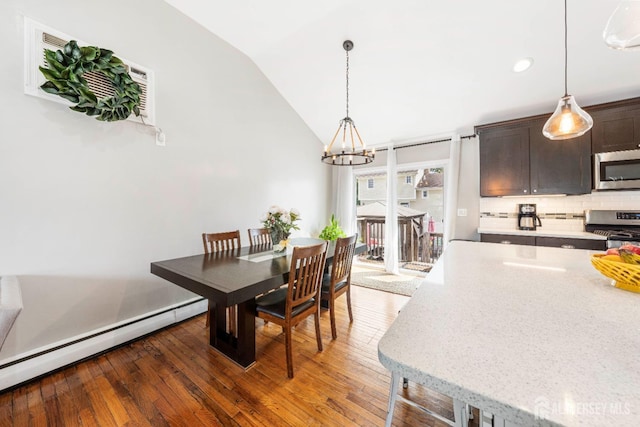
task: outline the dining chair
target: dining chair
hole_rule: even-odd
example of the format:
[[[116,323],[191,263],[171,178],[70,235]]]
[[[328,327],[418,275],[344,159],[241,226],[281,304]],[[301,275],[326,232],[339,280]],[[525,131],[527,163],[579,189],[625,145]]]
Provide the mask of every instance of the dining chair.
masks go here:
[[[215,233],[202,233],[202,238],[205,254],[226,250],[236,249],[241,247],[241,243],[239,229],[234,231]]]
[[[321,290],[321,299],[328,302],[331,323],[332,339],[336,340],[337,336],[335,314],[335,300],[341,295],[346,294],[348,312],[351,324],[353,321],[353,317],[351,305],[351,294],[350,290],[351,272],[352,263],[356,246],[357,234],[349,237],[339,238],[336,241],[334,255],[330,273],[324,275]]]
[[[294,378],[292,343],[292,327],[309,316],[314,315],[318,351],[322,351],[322,340],[320,330],[320,288],[326,257],[327,242],[323,242],[316,245],[302,247],[296,246],[293,250],[288,285],[277,290],[256,298],[256,316],[280,326],[284,329],[287,366],[287,373],[289,378]]]
[[[270,245],[272,242],[270,233],[268,228],[251,228],[248,229],[249,241],[251,247],[259,245]]]
[[[205,254],[213,253],[228,250],[240,249],[241,245],[240,234],[239,230],[216,233],[202,233],[202,238]],[[229,333],[235,334],[236,326],[236,306],[227,307],[227,312]],[[209,303],[206,319],[205,326],[209,326],[212,307]]]

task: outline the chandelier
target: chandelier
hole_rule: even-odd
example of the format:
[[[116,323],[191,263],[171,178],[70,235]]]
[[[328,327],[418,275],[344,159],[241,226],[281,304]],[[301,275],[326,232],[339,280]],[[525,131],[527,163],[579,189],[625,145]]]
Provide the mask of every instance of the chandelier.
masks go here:
[[[321,160],[325,163],[338,166],[349,166],[367,164],[373,162],[375,155],[375,149],[367,150],[361,138],[354,122],[349,116],[349,53],[354,47],[353,41],[347,40],[343,42],[343,47],[346,52],[346,116],[340,120],[339,125],[329,145],[325,147]],[[342,132],[342,142],[341,147],[337,150],[333,152],[333,147],[337,137]]]

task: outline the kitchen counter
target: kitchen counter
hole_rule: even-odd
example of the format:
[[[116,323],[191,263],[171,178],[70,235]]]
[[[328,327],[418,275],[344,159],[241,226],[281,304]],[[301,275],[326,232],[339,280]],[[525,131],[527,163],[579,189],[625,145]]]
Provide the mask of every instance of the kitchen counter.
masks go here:
[[[581,231],[568,231],[548,230],[538,229],[534,231],[530,230],[506,229],[500,229],[478,228],[477,232],[480,234],[499,234],[512,235],[527,236],[546,237],[569,238],[581,239],[600,240],[607,240],[606,236],[598,235],[593,233]]]
[[[640,295],[612,287],[609,280],[591,266],[590,257],[595,251],[459,241],[453,241],[379,342],[379,361],[389,370],[416,382],[520,426],[637,426],[640,414]]]

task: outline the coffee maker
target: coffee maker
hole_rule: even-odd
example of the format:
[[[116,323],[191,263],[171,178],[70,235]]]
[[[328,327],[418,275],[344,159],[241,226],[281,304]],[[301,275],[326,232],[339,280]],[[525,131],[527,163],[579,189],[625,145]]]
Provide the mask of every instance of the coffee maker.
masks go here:
[[[536,204],[518,204],[518,229],[523,230],[536,230],[536,226],[542,226],[541,221],[539,217],[536,213]]]

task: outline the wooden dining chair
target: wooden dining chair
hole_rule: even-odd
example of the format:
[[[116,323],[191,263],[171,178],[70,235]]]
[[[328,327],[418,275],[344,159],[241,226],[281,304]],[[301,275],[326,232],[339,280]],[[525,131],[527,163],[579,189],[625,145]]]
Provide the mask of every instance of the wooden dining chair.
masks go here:
[[[205,254],[213,253],[228,250],[240,249],[241,245],[240,234],[239,230],[216,233],[202,233],[202,238]],[[236,326],[236,306],[227,307],[228,324],[229,328],[229,333],[235,334]],[[210,304],[209,305],[206,318],[205,326],[209,326],[212,308]]]
[[[314,315],[318,351],[322,351],[322,340],[320,330],[320,288],[326,257],[327,242],[305,247],[294,247],[291,262],[288,286],[269,293],[260,297],[256,298],[256,316],[283,327],[285,335],[285,340],[287,367],[288,378],[294,378],[292,347],[292,327],[309,316]]]
[[[229,250],[236,249],[241,247],[241,243],[239,229],[234,231],[215,233],[202,233],[202,237],[205,253],[205,254],[212,253],[224,250]]]
[[[251,247],[259,245],[268,245],[272,244],[271,237],[269,229],[265,228],[248,228],[249,242]]]
[[[353,321],[353,317],[351,305],[351,298],[350,287],[352,263],[355,250],[357,235],[336,239],[335,250],[330,274],[324,274],[321,290],[321,299],[328,302],[331,323],[332,339],[336,339],[337,337],[335,314],[335,300],[341,295],[346,294],[348,312],[351,324]]]

